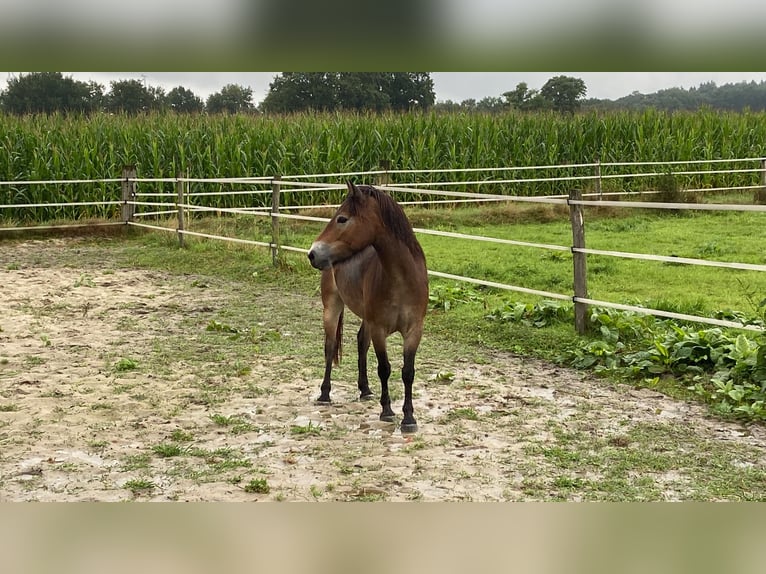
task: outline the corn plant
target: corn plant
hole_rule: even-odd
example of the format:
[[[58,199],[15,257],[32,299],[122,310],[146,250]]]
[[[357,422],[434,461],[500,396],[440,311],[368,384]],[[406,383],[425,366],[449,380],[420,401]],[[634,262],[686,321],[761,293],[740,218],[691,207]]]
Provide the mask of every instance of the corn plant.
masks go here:
[[[87,116],[61,115],[0,116],[0,181],[119,178],[123,165],[136,164],[140,177],[173,177],[182,169],[195,178],[289,175],[374,170],[386,159],[393,169],[443,169],[588,163],[599,157],[602,162],[659,161],[760,157],[766,154],[766,113],[736,113],[707,110],[672,113],[648,110],[644,111],[589,112],[571,116],[552,113],[454,114],[422,113],[405,114],[305,113],[287,116],[151,114],[137,117],[103,114]],[[0,186],[0,204],[119,200],[119,184],[94,183],[71,185]],[[1,210],[0,218],[43,221],[58,218],[115,217],[120,209],[101,207]],[[458,189],[527,195],[566,194],[572,182],[535,182],[500,185],[462,186]],[[752,185],[758,181],[758,173],[686,176],[678,180],[682,187],[697,186]],[[267,205],[268,196],[247,194],[236,196],[212,196],[204,201],[213,207],[247,207]],[[293,194],[288,200],[293,206],[338,202],[341,192]],[[592,169],[518,171],[513,177],[553,177],[563,175],[592,175]],[[397,175],[397,182],[443,182],[456,178],[452,173]],[[628,190],[650,189],[651,177],[611,180],[611,187]],[[141,191],[173,191],[172,184],[142,184]],[[480,171],[469,178],[480,181],[510,176]],[[194,190],[225,191],[233,186],[204,184]],[[629,167],[614,167],[611,173],[628,173]]]

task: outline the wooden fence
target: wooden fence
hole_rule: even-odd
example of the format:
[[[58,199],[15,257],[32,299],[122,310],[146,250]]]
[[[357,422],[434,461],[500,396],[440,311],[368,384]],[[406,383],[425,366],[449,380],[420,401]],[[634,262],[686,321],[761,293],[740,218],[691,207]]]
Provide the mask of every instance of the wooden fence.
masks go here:
[[[695,164],[715,165],[716,161],[684,162],[656,162],[637,164],[595,162],[579,165],[449,170],[462,178],[450,182],[426,183],[392,183],[402,175],[433,173],[428,170],[382,170],[364,172],[245,178],[190,178],[181,172],[173,178],[138,178],[135,166],[126,166],[121,178],[101,181],[120,182],[121,200],[100,203],[121,205],[121,221],[102,222],[106,225],[120,224],[177,234],[181,247],[186,236],[248,244],[270,249],[274,263],[278,262],[282,251],[307,253],[307,249],[282,243],[280,231],[280,219],[325,222],[329,219],[294,213],[313,206],[285,205],[282,200],[287,194],[315,192],[340,194],[346,185],[337,182],[349,178],[373,180],[383,189],[397,196],[402,204],[466,203],[473,202],[535,202],[568,206],[572,237],[571,245],[555,245],[463,234],[438,230],[415,228],[416,233],[566,252],[573,254],[572,293],[557,293],[431,270],[432,276],[529,294],[545,298],[572,301],[575,309],[575,328],[580,334],[586,331],[589,304],[720,326],[756,330],[763,328],[733,321],[672,312],[592,299],[588,296],[587,254],[766,272],[766,265],[590,249],[586,247],[584,206],[605,206],[625,208],[692,210],[721,210],[766,212],[766,205],[759,204],[766,193],[766,159],[746,158],[739,160],[718,160],[722,162],[749,162],[756,167],[694,170]],[[624,201],[606,198],[627,195],[623,192],[604,192],[602,183],[611,179],[661,176],[672,168],[675,175],[752,173],[755,180],[753,185],[683,190],[687,192],[750,190],[754,192],[753,204]],[[188,213],[236,214],[270,218],[272,238],[269,242],[250,240],[198,232],[188,228]],[[505,185],[523,185],[552,179],[571,182],[573,188],[567,196],[550,196],[542,197],[463,191],[457,188]],[[264,200],[259,207],[228,208],[204,205],[205,197],[237,194],[252,198],[257,195],[270,196],[270,205]],[[506,177],[528,170],[574,168],[592,170],[586,175],[551,177]],[[648,167],[649,171],[612,174],[607,169],[628,165]],[[140,192],[139,187],[145,185],[174,185],[174,192]],[[172,216],[176,222],[175,228],[148,222],[153,217]],[[239,186],[246,189],[225,191],[192,191],[192,185],[198,190],[220,185]],[[36,207],[49,204],[0,204],[0,208]],[[0,232],[28,229],[49,229],[54,226],[0,228]],[[583,193],[582,188],[590,188],[593,192]],[[482,179],[471,177],[481,172]],[[487,177],[487,173],[505,177]],[[408,194],[416,199],[406,200]],[[658,191],[629,193],[654,193]]]

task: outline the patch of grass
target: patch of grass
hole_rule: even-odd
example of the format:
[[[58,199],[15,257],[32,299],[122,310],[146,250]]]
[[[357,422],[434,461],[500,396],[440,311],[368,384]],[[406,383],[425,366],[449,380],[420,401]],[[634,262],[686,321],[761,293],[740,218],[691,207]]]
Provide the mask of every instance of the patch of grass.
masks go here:
[[[250,365],[240,361],[234,361],[234,367],[235,375],[238,377],[244,377],[250,375],[252,372],[252,368]]]
[[[531,442],[524,448],[526,464],[519,468],[522,478],[520,485],[525,497],[536,500],[571,500],[574,495],[586,500],[627,501],[658,501],[677,498],[684,500],[717,500],[721,499],[764,500],[766,496],[761,489],[766,482],[766,474],[742,462],[757,460],[760,456],[755,448],[714,444],[698,435],[695,429],[683,424],[645,422],[631,425],[625,433],[608,437],[595,437],[587,430],[590,424],[586,418],[578,422],[568,421],[566,429],[555,422],[550,425],[554,439],[543,443]],[[572,427],[580,430],[571,433]]]
[[[386,500],[386,493],[378,489],[362,487],[356,492],[355,492],[351,498],[352,501],[361,502],[378,502]]]
[[[577,477],[559,476],[554,479],[552,484],[556,488],[566,490],[581,490],[586,482],[582,479]]]
[[[560,468],[570,468],[580,461],[580,454],[575,450],[569,448],[557,446],[551,447],[544,447],[541,452],[543,456],[552,461],[554,465]]]
[[[321,488],[316,485],[311,485],[309,491],[314,500],[318,500],[321,499],[324,494],[324,493]]]
[[[163,443],[158,445],[153,446],[151,450],[155,454],[163,458],[168,458],[172,457],[181,456],[185,452],[182,447],[174,443]]]
[[[94,411],[105,410],[112,410],[116,407],[111,403],[107,402],[96,402],[98,403],[94,403],[90,406],[90,410]]]
[[[92,277],[88,274],[84,274],[86,273],[80,275],[79,279],[75,282],[74,287],[91,287],[89,288],[96,287]]]
[[[113,366],[113,371],[117,373],[122,373],[138,369],[139,365],[138,361],[130,358],[120,358]]]
[[[181,429],[175,429],[170,436],[170,440],[175,443],[190,442],[194,440],[194,437],[192,433],[185,431]]]
[[[143,479],[131,479],[126,482],[123,487],[124,488],[129,490],[135,495],[145,494],[152,491],[156,487],[155,483],[149,480]]]
[[[217,414],[213,414],[210,418],[217,426],[230,427],[233,435],[242,434],[247,432],[251,432],[258,429],[253,424],[243,418],[243,417],[234,415],[228,416]]]
[[[402,450],[407,453],[410,453],[426,449],[429,444],[421,437],[416,435],[411,441],[406,444]]]
[[[227,324],[223,324],[216,320],[211,320],[205,328],[206,331],[213,332],[231,334],[239,334],[239,330]]]
[[[460,407],[452,409],[444,415],[443,420],[444,423],[449,423],[458,420],[471,420],[475,421],[479,419],[478,413],[472,407]]]
[[[271,489],[266,479],[260,478],[255,479],[251,479],[244,487],[244,491],[248,493],[264,494],[268,494]]]
[[[113,387],[113,392],[116,394],[124,394],[129,392],[134,389],[136,385],[131,383],[132,384],[118,384]]]
[[[213,472],[223,472],[229,470],[243,468],[248,468],[252,467],[252,462],[246,459],[237,459],[233,458],[210,463],[209,463]]]
[[[124,460],[122,466],[122,470],[127,472],[131,471],[148,469],[151,461],[151,455],[146,453],[127,456]]]
[[[48,361],[46,358],[35,355],[29,355],[24,358],[24,365],[28,367],[39,366],[44,364]]]
[[[264,388],[254,383],[248,383],[243,393],[243,398],[256,398],[264,396],[268,396],[274,394],[274,390],[270,388]]]
[[[351,465],[345,462],[336,460],[332,462],[338,469],[339,473],[342,475],[352,475],[356,473],[357,469]]]
[[[228,447],[224,447],[212,450],[196,447],[188,449],[187,453],[191,456],[204,459],[208,463],[216,463],[222,460],[229,460],[235,458],[239,454],[233,449]]]
[[[14,412],[19,410],[19,406],[13,403],[8,403],[10,404],[0,404],[0,412]]]
[[[301,437],[312,436],[316,436],[320,435],[321,431],[320,426],[316,425],[309,421],[307,425],[292,425],[290,428],[290,433],[295,436]]]

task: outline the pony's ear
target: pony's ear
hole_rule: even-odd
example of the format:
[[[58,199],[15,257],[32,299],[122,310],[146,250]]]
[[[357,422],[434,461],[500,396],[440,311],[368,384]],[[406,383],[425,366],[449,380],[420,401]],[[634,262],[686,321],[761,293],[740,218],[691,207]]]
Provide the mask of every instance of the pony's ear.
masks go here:
[[[362,199],[364,196],[363,192],[351,181],[349,179],[347,182],[347,187],[349,192],[349,196],[359,198],[357,199]]]

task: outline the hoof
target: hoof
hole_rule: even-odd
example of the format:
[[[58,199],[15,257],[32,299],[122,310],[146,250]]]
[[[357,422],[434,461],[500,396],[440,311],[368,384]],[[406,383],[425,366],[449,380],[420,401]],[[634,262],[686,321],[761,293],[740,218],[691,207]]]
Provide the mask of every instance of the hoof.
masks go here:
[[[360,394],[360,400],[363,401],[367,401],[374,400],[375,397],[374,397],[373,393],[369,392],[365,393]]]
[[[404,434],[408,434],[417,432],[418,428],[417,423],[413,422],[414,423],[402,423],[401,426],[401,432]]]
[[[331,401],[329,397],[328,398],[324,398],[320,396],[320,397],[316,399],[315,404],[320,405],[324,405],[324,406],[332,404],[331,403]]]
[[[379,416],[380,421],[387,422],[391,423],[394,422],[395,415],[393,414],[389,414],[383,413]]]

